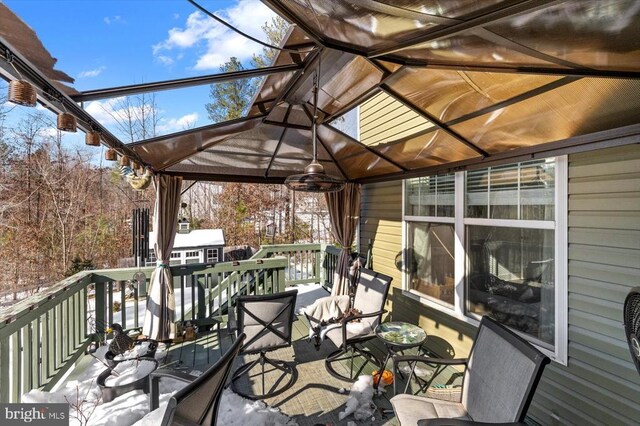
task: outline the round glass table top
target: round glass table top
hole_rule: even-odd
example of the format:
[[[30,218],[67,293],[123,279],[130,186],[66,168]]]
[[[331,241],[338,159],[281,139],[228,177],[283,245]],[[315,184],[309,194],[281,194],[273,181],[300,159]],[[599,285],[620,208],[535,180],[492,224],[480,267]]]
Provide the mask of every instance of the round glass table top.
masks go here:
[[[423,343],[427,337],[427,333],[418,326],[404,322],[386,322],[377,326],[375,331],[376,335],[386,343],[396,346],[417,346]]]

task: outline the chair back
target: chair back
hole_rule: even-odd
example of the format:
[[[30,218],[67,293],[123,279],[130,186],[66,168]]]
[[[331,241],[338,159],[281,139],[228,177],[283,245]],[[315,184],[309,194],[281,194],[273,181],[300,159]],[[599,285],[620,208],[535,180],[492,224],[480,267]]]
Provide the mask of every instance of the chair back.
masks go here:
[[[549,363],[549,358],[515,333],[485,315],[481,322],[470,354],[467,368],[463,380],[462,402],[469,415],[475,422],[510,422],[523,421],[545,365]]]
[[[358,278],[353,304],[353,308],[357,309],[364,314],[371,313],[383,310],[392,279],[392,277],[364,268],[360,268]],[[380,320],[380,316],[371,318],[363,318],[362,321],[369,323],[373,329],[377,326]]]
[[[162,425],[180,424],[215,425],[222,393],[226,382],[236,358],[245,339],[245,335],[241,333],[227,352],[214,364],[188,385],[174,394],[170,399],[162,421]]]
[[[290,346],[292,337],[292,326],[294,317],[297,294],[297,289],[274,294],[240,296],[236,301],[238,332],[247,334],[246,340],[241,350],[242,354],[249,353],[264,352]]]

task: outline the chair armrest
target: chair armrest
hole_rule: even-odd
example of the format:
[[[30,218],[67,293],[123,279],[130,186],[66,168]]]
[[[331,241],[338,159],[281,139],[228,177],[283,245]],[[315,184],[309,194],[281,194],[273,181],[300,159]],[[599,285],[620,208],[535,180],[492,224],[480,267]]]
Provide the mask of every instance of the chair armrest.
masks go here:
[[[359,319],[379,316],[388,311],[382,310],[365,314],[357,314],[351,315],[341,320],[341,324],[342,340],[344,346],[347,342],[347,324],[354,321]]]
[[[464,365],[466,369],[467,361],[469,361],[465,358],[455,359],[448,359],[428,357],[416,355],[396,355],[392,357],[393,367],[393,372],[394,376],[398,373],[399,369],[398,363],[399,364],[403,362],[414,363],[410,374],[413,374],[418,362],[427,364],[446,365],[444,366]],[[399,394],[396,390],[396,385],[397,381],[394,380],[394,394]],[[409,385],[409,381],[406,382],[405,393]]]
[[[365,314],[354,314],[347,317],[341,320],[341,323],[345,324],[353,321],[359,319],[373,317],[381,315],[387,312],[388,311],[384,309],[382,310]]]
[[[149,400],[150,412],[159,407],[159,383],[161,378],[169,378],[181,381],[188,384],[198,377],[187,373],[183,372],[166,369],[160,369],[153,372],[149,375]]]
[[[468,360],[467,358],[449,359],[428,357],[415,355],[397,355],[392,357],[394,365],[398,363],[405,362],[420,362],[429,364],[448,365],[466,365]]]
[[[424,419],[418,421],[418,426],[526,426],[526,423],[522,422],[491,423],[483,422],[477,422],[472,420],[454,419]]]

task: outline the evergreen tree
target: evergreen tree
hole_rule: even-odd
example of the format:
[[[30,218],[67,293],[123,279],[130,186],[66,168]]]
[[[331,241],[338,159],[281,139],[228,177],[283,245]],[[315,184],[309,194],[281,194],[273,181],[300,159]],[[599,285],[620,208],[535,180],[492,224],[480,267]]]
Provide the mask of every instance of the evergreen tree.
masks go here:
[[[215,123],[240,118],[245,115],[254,94],[262,82],[262,78],[252,78],[250,79],[240,79],[229,82],[211,84],[209,97],[213,101],[205,105],[209,118]],[[268,41],[271,45],[279,45],[288,30],[289,24],[279,16],[272,19],[271,23],[266,22],[262,27]],[[269,66],[277,54],[275,49],[263,48],[262,53],[253,55],[250,65],[254,68]],[[236,57],[232,57],[220,67],[220,72],[232,72],[246,69]]]
[[[245,113],[254,91],[254,86],[251,79],[240,79],[230,82],[212,84],[210,87],[210,98],[214,101],[205,105],[207,111],[210,119],[214,122],[219,122],[226,121],[242,117]],[[230,60],[220,67],[220,72],[226,72],[241,71],[245,69],[241,62],[235,57],[231,57]]]

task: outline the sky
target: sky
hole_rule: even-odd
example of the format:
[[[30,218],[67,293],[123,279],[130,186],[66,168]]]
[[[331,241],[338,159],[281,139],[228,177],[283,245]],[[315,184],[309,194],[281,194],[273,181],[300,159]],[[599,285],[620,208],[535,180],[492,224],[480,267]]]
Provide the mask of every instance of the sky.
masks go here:
[[[219,73],[221,65],[234,55],[248,67],[251,56],[262,51],[261,46],[233,32],[202,13],[185,0],[1,0],[34,30],[53,57],[58,59],[56,67],[75,79],[73,86],[79,91]],[[204,104],[208,102],[209,85],[194,88],[158,92],[156,96],[161,118],[159,129],[162,134],[210,124]],[[276,15],[259,0],[201,0],[198,3],[252,36],[266,40],[261,27]],[[86,102],[84,108],[113,132],[113,119],[109,114],[118,104],[113,100]],[[68,137],[75,145],[84,140],[84,133]],[[24,107],[15,108],[14,120],[21,114]]]

